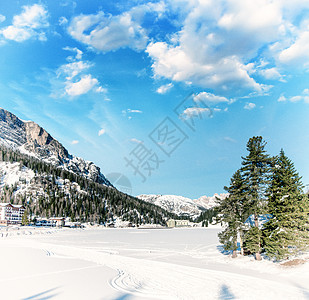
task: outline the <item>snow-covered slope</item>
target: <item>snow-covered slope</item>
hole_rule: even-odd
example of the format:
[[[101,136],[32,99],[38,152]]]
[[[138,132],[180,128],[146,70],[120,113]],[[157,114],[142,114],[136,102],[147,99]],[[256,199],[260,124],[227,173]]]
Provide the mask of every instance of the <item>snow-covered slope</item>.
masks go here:
[[[23,121],[11,113],[1,108],[0,109],[0,144],[18,150],[23,153],[30,155],[64,169],[85,177],[96,182],[110,186],[110,183],[100,171],[100,168],[96,166],[93,162],[87,161],[83,159],[69,154],[66,148],[49,134],[48,132],[37,124],[31,121]]]
[[[216,193],[212,196],[201,196],[200,198],[196,199],[193,200],[194,203],[203,209],[209,209],[214,207],[217,206],[217,198],[219,199],[223,199],[227,197],[228,194],[227,193],[223,193],[219,194]]]
[[[200,214],[200,210],[197,206],[191,199],[180,196],[170,195],[139,195],[138,198],[147,202],[152,203],[165,209],[170,212],[183,216],[196,216]]]
[[[225,198],[228,194],[216,194],[210,197],[204,196],[197,199],[192,200],[192,199],[180,196],[172,195],[147,195],[143,194],[138,196],[139,199],[152,203],[180,216],[184,216],[197,217],[201,212],[216,206],[216,197],[221,199]]]

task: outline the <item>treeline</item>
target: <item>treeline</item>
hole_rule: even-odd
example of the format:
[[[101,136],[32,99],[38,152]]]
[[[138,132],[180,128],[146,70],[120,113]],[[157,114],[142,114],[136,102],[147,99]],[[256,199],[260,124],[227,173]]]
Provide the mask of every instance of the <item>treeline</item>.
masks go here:
[[[136,224],[165,224],[167,218],[175,218],[175,216],[161,208],[121,192],[114,188],[99,184],[91,180],[35,158],[2,146],[0,146],[0,160],[11,163],[18,162],[21,169],[25,167],[34,171],[35,175],[30,184],[26,184],[26,179],[21,178],[19,182],[12,186],[6,186],[2,189],[1,193],[2,202],[8,202],[25,205],[30,216],[41,216],[46,217],[57,216],[70,217],[74,221],[101,223],[112,222],[116,217],[120,217],[125,221],[129,221]]]
[[[214,219],[217,215],[218,213],[216,209],[212,208],[210,208],[203,212],[201,212],[200,216],[195,219],[195,222],[198,223],[202,222],[202,227],[208,227],[209,224],[213,224],[212,223]]]
[[[267,154],[265,149],[266,143],[261,136],[250,138],[247,144],[248,155],[242,158],[242,167],[233,174],[229,187],[224,188],[230,195],[225,199],[219,201],[220,205],[217,209],[218,214],[217,219],[225,224],[225,228],[218,236],[225,249],[233,251],[233,257],[237,257],[237,250],[240,249],[240,254],[254,254],[257,260],[261,260],[261,254],[265,253],[268,257],[278,260],[286,259],[308,249],[309,243],[309,201],[308,194],[304,194],[301,179],[292,162],[281,149],[279,156],[272,157]]]

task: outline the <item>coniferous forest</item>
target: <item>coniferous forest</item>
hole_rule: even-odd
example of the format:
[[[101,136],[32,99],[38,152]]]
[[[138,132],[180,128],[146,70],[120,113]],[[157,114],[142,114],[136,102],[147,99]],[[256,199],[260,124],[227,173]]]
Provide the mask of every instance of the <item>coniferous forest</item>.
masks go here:
[[[135,224],[166,224],[166,219],[176,217],[174,215],[157,206],[121,192],[114,188],[100,184],[62,168],[56,167],[43,161],[0,145],[0,161],[15,163],[19,163],[19,169],[27,168],[32,170],[35,174],[27,188],[21,193],[21,187],[25,180],[21,178],[15,185],[5,186],[1,190],[1,202],[9,202],[15,204],[22,204],[26,206],[28,214],[33,217],[37,216],[48,217],[71,217],[71,221],[90,222],[100,224],[111,222],[117,217],[121,217],[122,221],[129,221]]]
[[[219,201],[217,220],[225,225],[223,231],[219,233],[219,239],[225,250],[232,250],[232,257],[236,257],[238,251],[241,255],[254,253],[256,260],[262,260],[262,253],[273,260],[282,260],[298,254],[308,249],[309,245],[309,199],[308,194],[304,193],[301,178],[295,168],[293,163],[285,154],[283,150],[275,157],[268,155],[265,149],[266,143],[261,136],[256,136],[249,139],[247,146],[247,156],[242,157],[241,168],[235,172],[231,178],[229,186],[224,188],[230,195],[223,200]]]

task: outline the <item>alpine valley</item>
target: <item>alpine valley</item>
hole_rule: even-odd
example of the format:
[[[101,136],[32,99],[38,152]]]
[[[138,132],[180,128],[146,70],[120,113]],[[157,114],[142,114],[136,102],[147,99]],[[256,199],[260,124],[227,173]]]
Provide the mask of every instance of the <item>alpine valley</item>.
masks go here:
[[[55,139],[44,129],[32,121],[23,121],[13,114],[0,108],[0,192],[1,202],[8,202],[25,205],[30,215],[43,217],[60,216],[71,217],[71,221],[90,222],[101,224],[118,220],[127,221],[137,224],[164,224],[168,218],[176,216],[159,207],[118,191],[105,177],[94,163],[72,155]]]
[[[225,198],[226,194],[216,195],[210,197],[204,196],[194,200],[179,196],[163,195],[141,195],[137,198],[118,191],[101,172],[99,167],[92,162],[83,159],[70,154],[64,146],[55,139],[44,129],[32,121],[23,121],[13,114],[0,107],[0,201],[26,205],[29,215],[43,217],[60,216],[71,217],[72,221],[103,223],[113,222],[117,219],[138,224],[165,223],[168,218],[187,217],[196,218],[202,213],[216,205],[216,198]]]

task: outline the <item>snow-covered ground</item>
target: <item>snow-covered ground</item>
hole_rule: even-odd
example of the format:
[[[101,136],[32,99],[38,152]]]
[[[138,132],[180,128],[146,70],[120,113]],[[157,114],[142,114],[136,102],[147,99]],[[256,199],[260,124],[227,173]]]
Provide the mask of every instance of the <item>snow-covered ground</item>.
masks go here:
[[[251,257],[233,259],[222,253],[217,239],[218,228],[145,229],[133,229],[66,229],[56,230],[48,229],[40,231],[21,229],[19,235],[0,235],[0,287],[1,299],[131,299],[265,299],[309,299],[309,263],[288,268],[267,261],[257,262]],[[7,231],[2,229],[2,233]]]

